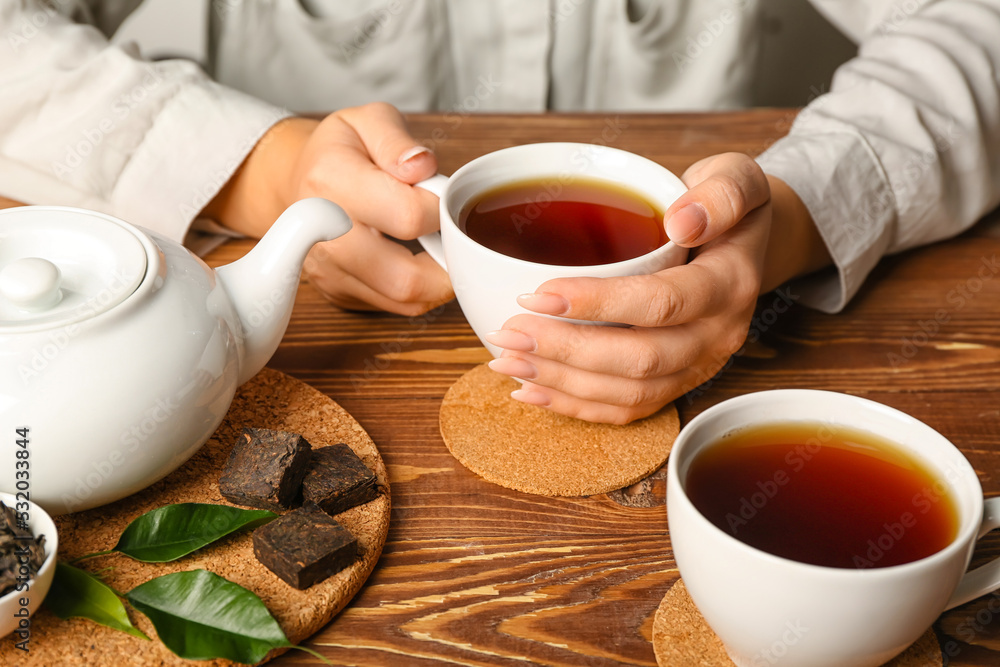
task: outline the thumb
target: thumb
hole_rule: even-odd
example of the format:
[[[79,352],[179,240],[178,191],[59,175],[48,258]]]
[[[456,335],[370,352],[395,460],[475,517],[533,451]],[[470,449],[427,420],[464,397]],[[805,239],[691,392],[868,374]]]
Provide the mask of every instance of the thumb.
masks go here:
[[[668,237],[677,244],[686,247],[695,247],[710,241],[739,223],[748,213],[766,203],[770,197],[769,184],[763,172],[754,160],[744,154],[727,153],[707,158],[697,163],[685,172],[683,179],[690,189],[673,203],[665,213],[665,229]]]

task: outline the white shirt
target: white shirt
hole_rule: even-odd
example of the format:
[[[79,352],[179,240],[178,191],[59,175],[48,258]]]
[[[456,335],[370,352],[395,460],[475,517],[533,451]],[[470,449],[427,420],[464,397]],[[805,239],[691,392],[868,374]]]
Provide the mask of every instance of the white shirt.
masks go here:
[[[141,0],[63,0],[64,11],[81,25],[47,8],[40,0],[0,0],[0,193],[30,203],[58,203],[105,211],[179,239],[269,126],[289,113],[276,104],[303,110],[331,109],[376,100],[390,101],[404,109],[517,110],[567,109],[661,110],[734,108],[748,103],[755,52],[760,43],[757,0],[391,0],[375,7],[361,0],[213,0],[208,68],[225,86],[211,81],[195,66],[183,61],[145,62],[134,49],[113,47],[105,39]],[[839,68],[830,90],[805,108],[787,136],[758,158],[765,170],[787,181],[805,202],[834,259],[835,268],[802,281],[803,302],[828,311],[841,309],[882,255],[958,234],[1000,201],[1000,0],[813,0],[815,7],[860,45],[859,56]]]

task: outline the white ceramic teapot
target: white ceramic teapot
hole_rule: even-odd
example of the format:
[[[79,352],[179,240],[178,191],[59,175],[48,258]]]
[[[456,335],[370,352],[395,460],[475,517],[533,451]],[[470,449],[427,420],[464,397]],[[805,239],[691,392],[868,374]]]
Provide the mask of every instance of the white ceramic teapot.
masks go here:
[[[214,271],[178,243],[104,214],[66,207],[23,207],[0,211],[0,492],[23,492],[54,515],[110,503],[150,485],[184,463],[212,435],[226,413],[238,386],[254,376],[271,357],[287,327],[304,258],[313,244],[338,237],[352,228],[348,216],[335,204],[315,197],[292,204],[246,257]]]

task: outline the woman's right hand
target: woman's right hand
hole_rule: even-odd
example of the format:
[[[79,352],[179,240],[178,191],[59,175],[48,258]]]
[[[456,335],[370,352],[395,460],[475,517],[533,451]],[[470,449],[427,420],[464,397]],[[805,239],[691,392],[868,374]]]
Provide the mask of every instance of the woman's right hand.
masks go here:
[[[206,214],[233,229],[259,238],[287,206],[305,197],[323,197],[340,205],[355,222],[353,230],[337,240],[315,245],[306,260],[303,271],[323,296],[338,306],[351,309],[378,309],[411,316],[420,314],[454,297],[447,274],[425,253],[414,254],[386,236],[409,241],[439,228],[437,197],[412,185],[433,175],[438,167],[434,155],[410,136],[400,113],[392,105],[377,103],[338,111],[319,121],[294,117],[278,123],[264,135],[243,165],[206,210]]]

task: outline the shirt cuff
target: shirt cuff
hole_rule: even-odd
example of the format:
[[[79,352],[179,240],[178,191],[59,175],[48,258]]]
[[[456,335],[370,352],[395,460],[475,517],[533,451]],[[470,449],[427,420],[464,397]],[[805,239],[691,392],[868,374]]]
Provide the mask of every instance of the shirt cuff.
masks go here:
[[[203,79],[194,85],[183,86],[166,104],[141,142],[116,183],[112,198],[114,211],[117,216],[141,226],[149,227],[179,242],[183,241],[193,221],[229,180],[266,131],[279,121],[292,115],[289,111],[265,103],[245,94]]]
[[[897,217],[896,204],[889,182],[876,155],[862,136],[850,126],[828,117],[818,119],[802,118],[801,114],[791,134],[776,143],[756,159],[764,172],[780,178],[796,192],[808,210],[834,262],[834,267],[794,280],[792,286],[802,294],[801,302],[820,311],[831,313],[840,312],[857,291],[889,246]]]

